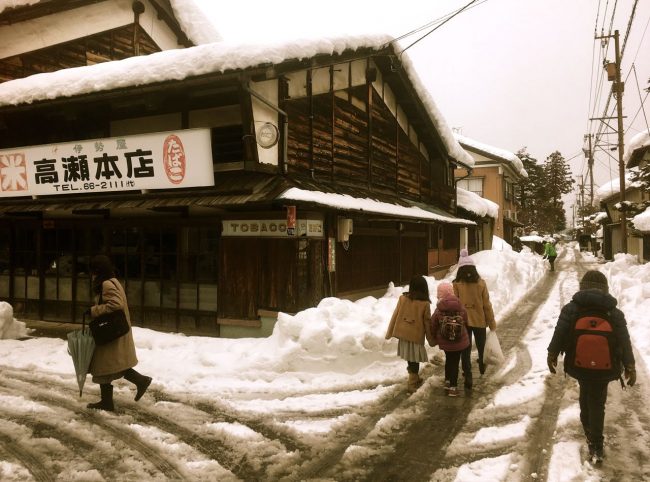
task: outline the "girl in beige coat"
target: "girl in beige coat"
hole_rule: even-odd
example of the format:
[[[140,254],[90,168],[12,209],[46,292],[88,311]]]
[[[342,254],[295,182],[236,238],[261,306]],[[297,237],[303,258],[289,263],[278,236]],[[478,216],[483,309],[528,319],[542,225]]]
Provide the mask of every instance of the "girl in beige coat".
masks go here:
[[[407,361],[408,381],[408,391],[415,391],[423,381],[419,376],[419,362],[428,362],[428,355],[424,344],[425,336],[431,347],[435,344],[432,336],[430,323],[431,315],[431,304],[427,281],[421,276],[415,276],[409,284],[409,291],[401,296],[391,318],[385,337],[387,339],[394,337],[399,338],[397,355]]]
[[[136,385],[136,390],[135,402],[140,399],[151,383],[152,378],[142,375],[132,368],[138,363],[131,329],[129,332],[121,337],[104,345],[96,346],[90,367],[93,382],[100,385],[101,401],[87,405],[88,408],[110,411],[114,411],[112,381],[123,377]],[[119,310],[123,310],[130,326],[130,316],[125,292],[115,275],[113,267],[108,257],[103,255],[94,256],[91,262],[91,271],[93,287],[96,297],[96,304],[87,310],[87,314],[93,319],[103,314]]]
[[[468,330],[470,345],[464,352],[462,356],[462,364],[465,380],[465,389],[472,389],[472,383],[471,362],[470,357],[472,346],[472,338],[475,338],[478,354],[479,371],[482,375],[485,371],[483,356],[488,326],[491,330],[496,330],[496,323],[487,285],[479,275],[473,261],[469,256],[467,249],[462,249],[460,255],[457,274],[453,284],[454,292],[466,309],[468,317]]]

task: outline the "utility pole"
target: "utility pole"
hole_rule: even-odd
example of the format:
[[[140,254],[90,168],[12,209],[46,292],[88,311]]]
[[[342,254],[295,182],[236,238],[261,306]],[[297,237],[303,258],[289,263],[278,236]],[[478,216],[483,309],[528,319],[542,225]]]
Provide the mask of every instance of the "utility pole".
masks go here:
[[[594,205],[594,154],[592,150],[591,141],[593,134],[589,134],[589,160],[588,158],[589,166],[589,205],[592,206]]]
[[[624,85],[621,81],[621,63],[619,43],[619,31],[615,30],[616,72],[616,79],[613,91],[617,101],[618,145],[619,165],[620,187],[620,198],[622,205],[622,209],[620,213],[621,229],[621,248],[623,253],[627,254],[627,223],[625,207],[625,175],[624,152],[623,108],[622,101],[624,89]]]
[[[580,207],[579,215],[584,216],[585,205],[584,202],[584,180],[582,175],[580,175]],[[580,214],[581,210],[583,214]]]
[[[612,92],[617,102],[617,119],[618,141],[619,173],[620,195],[620,200],[622,207],[620,213],[621,235],[621,249],[623,253],[627,253],[627,218],[624,205],[625,201],[625,177],[624,148],[623,111],[622,101],[624,89],[624,85],[621,81],[621,61],[619,43],[619,31],[615,30],[614,34],[615,46],[615,63],[606,63],[605,67],[608,73],[608,80],[613,81]],[[596,37],[596,39],[611,38],[611,35]]]

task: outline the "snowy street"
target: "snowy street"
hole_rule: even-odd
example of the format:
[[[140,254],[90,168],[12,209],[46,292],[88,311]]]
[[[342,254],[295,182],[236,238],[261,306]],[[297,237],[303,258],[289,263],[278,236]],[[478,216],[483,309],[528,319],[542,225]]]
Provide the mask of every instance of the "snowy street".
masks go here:
[[[365,298],[354,303],[331,298],[295,316],[283,315],[270,338],[232,340],[181,336],[134,328],[140,371],[154,377],[154,383],[140,402],[133,402],[134,387],[123,380],[115,382],[116,413],[87,410],[85,404],[98,398],[98,388],[88,379],[81,399],[65,341],[54,338],[0,339],[0,480],[221,480],[332,480],[489,481],[650,480],[650,411],[645,404],[649,394],[647,311],[650,288],[640,280],[649,279],[647,265],[635,265],[622,258],[605,266],[570,243],[560,250],[554,273],[537,254],[492,250],[474,254],[479,273],[487,280],[498,321],[497,333],[507,360],[501,367],[490,366],[480,378],[473,353],[474,389],[454,399],[444,396],[442,365],[432,363],[422,365],[423,386],[411,396],[407,392],[405,363],[396,356],[396,342],[382,339],[401,288],[390,286],[384,298]],[[602,269],[609,278],[611,292],[621,301],[636,348],[637,385],[624,391],[618,383],[610,383],[605,424],[605,463],[599,468],[585,462],[586,448],[578,416],[577,383],[561,371],[551,376],[546,365],[546,351],[561,307],[577,291],[579,279],[587,269]],[[432,295],[438,281],[428,278]],[[439,351],[428,347],[431,358]]]

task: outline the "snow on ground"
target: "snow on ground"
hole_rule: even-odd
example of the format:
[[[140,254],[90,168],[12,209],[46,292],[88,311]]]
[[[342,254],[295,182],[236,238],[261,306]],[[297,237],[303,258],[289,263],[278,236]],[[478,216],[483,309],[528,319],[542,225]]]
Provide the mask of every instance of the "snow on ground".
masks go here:
[[[281,314],[272,335],[262,339],[222,339],[163,333],[137,327],[133,328],[139,359],[138,370],[154,377],[153,387],[179,397],[210,396],[224,406],[251,413],[272,415],[277,410],[294,410],[298,416],[282,422],[287,428],[327,442],[327,435],[346,423],[346,416],[313,418],[308,416],[336,408],[361,406],[386,396],[388,385],[406,379],[405,362],[396,356],[397,341],[384,339],[386,327],[400,294],[407,288],[390,285],[382,298],[367,297],[354,302],[335,298],[325,298],[316,306],[293,315]],[[522,439],[540,411],[547,377],[546,351],[560,308],[578,288],[577,274],[573,269],[557,272],[558,282],[547,302],[541,307],[524,340],[532,366],[516,383],[504,385],[482,409],[477,409],[470,418],[473,424],[484,421],[485,425],[473,433],[460,433],[448,451],[462,451],[463,442],[479,453],[495,445],[504,447],[503,455],[475,460],[447,473],[450,480],[514,480],[519,472],[519,455],[508,451],[514,441]],[[518,253],[501,241],[492,249],[471,255],[481,276],[486,280],[497,319],[516,304],[547,272],[548,264],[529,250]],[[650,307],[650,264],[638,265],[633,256],[617,255],[615,261],[600,266],[627,317],[633,340],[640,356],[637,364],[650,364],[650,327],[647,314]],[[75,387],[74,372],[65,341],[51,338],[29,338],[0,340],[0,355],[3,366],[58,377]],[[577,405],[569,403],[562,411],[558,420],[559,440],[552,449],[549,480],[596,480],[594,470],[580,462],[581,439],[575,435],[578,422]],[[247,427],[226,423],[216,423],[200,429],[225,433],[235,446],[242,441],[260,444],[260,451],[269,450],[261,436]],[[440,384],[432,376],[414,396],[416,407],[387,414],[378,424],[377,431],[417,416],[417,397],[427,397],[427,389]],[[19,338],[25,335],[25,324],[15,319],[7,303],[0,305],[0,332],[3,338]],[[485,415],[491,410],[505,410],[524,405],[527,411],[517,420],[498,425]],[[170,440],[150,427],[131,427],[139,436],[153,443],[180,446],[178,441]],[[215,466],[187,450],[185,456],[195,473],[214,474]],[[2,404],[16,411],[29,410],[29,403],[25,398],[2,395]],[[443,280],[427,279],[433,301],[438,283],[453,280],[456,271],[451,271]],[[24,468],[0,461],[0,474],[19,474]],[[515,365],[515,360],[509,358],[495,377],[504,377]],[[116,403],[131,389],[117,382]],[[173,404],[158,402],[155,407],[163,412],[175,410]],[[573,246],[559,248],[569,260],[576,254]],[[71,477],[75,471],[84,472],[83,462],[66,469]],[[29,433],[25,432],[25,447],[29,446]],[[636,446],[649,456],[647,447]],[[85,393],[83,404],[92,398]],[[576,391],[569,391],[575,403]],[[438,349],[427,348],[432,356]],[[353,448],[345,456],[354,457]],[[37,405],[30,410],[45,410]]]

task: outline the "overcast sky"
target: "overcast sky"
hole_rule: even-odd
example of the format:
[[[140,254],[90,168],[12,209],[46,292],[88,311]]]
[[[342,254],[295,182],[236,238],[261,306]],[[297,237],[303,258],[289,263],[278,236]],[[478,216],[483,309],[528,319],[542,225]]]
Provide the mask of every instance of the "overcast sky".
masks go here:
[[[568,159],[577,156],[570,162],[575,176],[587,173],[582,150],[584,133],[598,131],[597,122],[589,123],[589,117],[601,117],[611,84],[602,80],[602,58],[593,29],[609,31],[613,4],[618,3],[612,30],[619,29],[622,46],[634,0],[477,0],[474,5],[407,50],[421,77],[451,127],[462,129],[462,134],[488,144],[515,152],[525,145],[534,157],[542,160],[557,149]],[[195,0],[208,13],[225,39],[256,42],[380,32],[398,37],[465,5],[471,0],[440,0],[424,2],[420,0],[330,0],[324,4],[293,0],[282,0],[274,4],[257,0],[233,2],[228,6],[209,0]],[[628,129],[646,93],[637,89],[636,77],[642,89],[647,88],[650,75],[650,0],[640,0],[638,5],[622,64],[622,76],[629,76],[624,97],[626,140],[647,126],[642,112]],[[594,169],[596,186],[618,176],[617,152],[611,152],[613,158],[604,153],[598,154]],[[423,35],[424,31],[401,41],[404,48]],[[650,101],[645,101],[646,118],[650,115]],[[614,59],[613,40],[607,58]],[[630,71],[633,61],[637,74]]]

